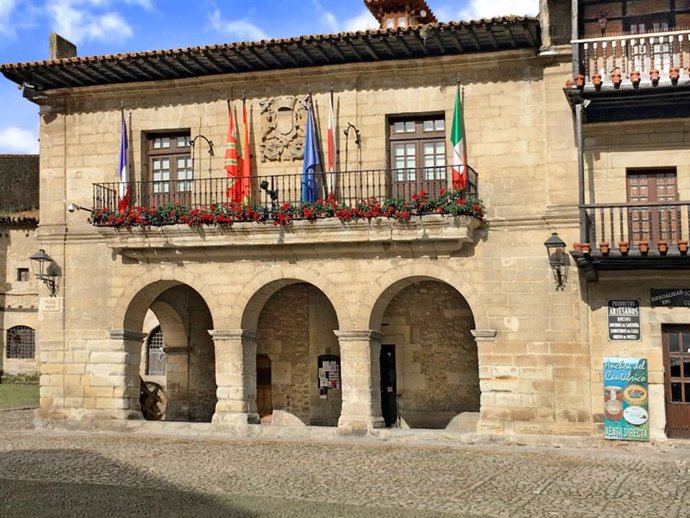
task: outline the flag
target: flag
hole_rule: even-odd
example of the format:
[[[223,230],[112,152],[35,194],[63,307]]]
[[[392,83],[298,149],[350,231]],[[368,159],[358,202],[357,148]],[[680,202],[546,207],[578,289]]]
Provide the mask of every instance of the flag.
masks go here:
[[[249,138],[248,119],[246,105],[246,101],[243,99],[243,125],[242,152],[240,194],[241,202],[245,205],[249,203],[249,185],[251,174],[251,155],[249,147]]]
[[[310,98],[307,110],[307,124],[305,136],[303,170],[301,182],[301,198],[302,202],[313,202],[317,200],[318,196],[318,187],[317,178],[315,172],[316,167],[320,164],[318,144],[316,139],[312,109],[312,104]]]
[[[329,101],[328,118],[327,141],[327,165],[328,177],[327,194],[335,194],[335,173],[336,151],[336,131],[334,118],[333,101],[333,93],[331,92]]]
[[[232,102],[228,100],[228,106],[229,124],[226,143],[225,158],[225,163],[224,168],[226,171],[227,182],[226,197],[229,201],[240,203],[242,199],[240,185],[239,181],[240,177],[240,173],[238,167],[238,156],[236,144],[234,124],[232,109]]]
[[[119,185],[118,212],[122,212],[128,209],[130,205],[131,189],[129,181],[129,172],[127,159],[128,147],[126,123],[125,121],[124,110],[121,111],[121,140],[119,156],[119,167],[118,169]]]
[[[456,93],[455,105],[451,133],[451,142],[453,146],[452,175],[453,190],[463,190],[467,188],[468,175],[468,171],[466,155],[466,144],[464,136],[464,131],[460,90],[459,84]]]

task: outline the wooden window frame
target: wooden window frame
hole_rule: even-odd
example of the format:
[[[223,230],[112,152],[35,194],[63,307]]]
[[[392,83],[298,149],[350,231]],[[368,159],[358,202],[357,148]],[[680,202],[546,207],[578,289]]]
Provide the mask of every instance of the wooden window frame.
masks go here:
[[[183,157],[188,158],[191,162],[193,149],[190,144],[181,147],[177,145],[177,138],[184,137],[191,143],[191,132],[187,130],[176,130],[165,132],[151,132],[146,134],[147,168],[148,182],[149,188],[146,194],[153,201],[152,206],[168,203],[188,203],[191,197],[194,181],[194,172],[192,167],[190,177],[181,179],[178,176],[177,158]],[[154,159],[168,158],[170,162],[169,178],[164,181],[155,181],[154,176]],[[168,137],[171,142],[171,146],[167,148],[154,148],[155,140]],[[168,190],[161,192],[155,187],[159,184],[167,183]],[[179,189],[182,182],[189,184],[189,188]]]

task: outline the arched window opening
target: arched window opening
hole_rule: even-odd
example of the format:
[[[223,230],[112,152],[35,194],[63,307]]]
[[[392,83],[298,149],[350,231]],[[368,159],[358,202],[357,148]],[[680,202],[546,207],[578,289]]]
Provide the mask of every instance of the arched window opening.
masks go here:
[[[160,326],[156,326],[150,333],[147,340],[147,362],[146,375],[165,375],[165,360],[163,348],[163,334]]]
[[[34,329],[27,326],[15,326],[7,330],[7,346],[6,357],[9,359],[31,359],[35,358],[35,333]]]

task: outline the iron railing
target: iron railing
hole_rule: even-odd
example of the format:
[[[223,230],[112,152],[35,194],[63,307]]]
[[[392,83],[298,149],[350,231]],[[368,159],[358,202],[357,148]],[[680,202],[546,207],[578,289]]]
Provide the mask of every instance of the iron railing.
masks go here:
[[[619,248],[619,243],[627,243],[630,250],[639,249],[640,242],[646,242],[651,250],[658,250],[660,242],[666,242],[669,250],[678,250],[678,241],[687,241],[690,236],[690,202],[686,201],[649,203],[641,204],[619,203],[611,204],[588,204],[581,207],[585,212],[585,219],[586,223],[585,234],[588,243],[594,248],[599,247],[601,243],[607,243],[611,249]]]
[[[593,76],[599,73],[603,82],[613,82],[612,74],[616,69],[620,72],[622,81],[631,81],[633,72],[639,72],[639,80],[644,81],[654,80],[650,75],[653,70],[659,70],[659,82],[671,81],[671,69],[678,69],[679,78],[688,78],[687,69],[690,64],[690,30],[672,30],[674,31],[655,32],[573,40],[573,45],[579,45],[580,64],[585,80],[585,85],[591,85]]]
[[[423,168],[382,169],[342,172],[333,173],[333,178],[326,173],[317,173],[318,198],[326,198],[327,192],[325,185],[335,184],[333,192],[338,202],[348,205],[354,205],[361,200],[374,197],[380,199],[399,197],[409,201],[413,193],[426,191],[432,199],[438,197],[443,189],[452,189],[452,169],[449,165]],[[170,204],[178,204],[193,208],[201,208],[229,201],[227,194],[229,182],[227,177],[172,181],[154,181],[130,182],[130,206],[155,207]],[[286,202],[298,207],[302,202],[302,173],[252,176],[249,180],[249,203],[269,209]],[[93,208],[117,211],[120,186],[118,182],[93,184]],[[467,197],[478,196],[478,175],[472,168],[468,167],[468,180],[465,192]]]

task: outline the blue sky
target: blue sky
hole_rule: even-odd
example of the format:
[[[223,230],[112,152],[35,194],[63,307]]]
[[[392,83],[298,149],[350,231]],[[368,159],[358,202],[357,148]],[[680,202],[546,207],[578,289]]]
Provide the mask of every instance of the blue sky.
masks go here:
[[[80,56],[96,55],[264,39],[375,28],[377,24],[364,5],[364,0],[115,0],[0,0],[0,64],[48,59],[48,33],[56,32],[76,44]],[[38,106],[22,98],[16,86],[0,75],[0,153],[38,153]],[[444,22],[514,14],[537,14],[539,0],[426,0],[439,20]]]

